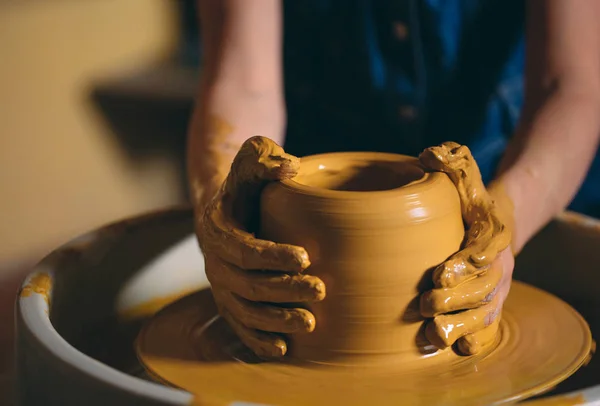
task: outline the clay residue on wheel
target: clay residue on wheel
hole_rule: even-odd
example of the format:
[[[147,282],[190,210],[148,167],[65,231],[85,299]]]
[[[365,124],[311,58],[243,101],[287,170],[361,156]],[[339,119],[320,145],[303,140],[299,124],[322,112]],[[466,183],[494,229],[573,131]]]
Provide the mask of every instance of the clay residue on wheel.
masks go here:
[[[31,277],[31,278],[27,284],[21,289],[20,293],[20,297],[24,298],[29,297],[33,294],[40,294],[48,305],[50,302],[50,295],[52,287],[52,279],[50,275],[46,273],[38,273]]]

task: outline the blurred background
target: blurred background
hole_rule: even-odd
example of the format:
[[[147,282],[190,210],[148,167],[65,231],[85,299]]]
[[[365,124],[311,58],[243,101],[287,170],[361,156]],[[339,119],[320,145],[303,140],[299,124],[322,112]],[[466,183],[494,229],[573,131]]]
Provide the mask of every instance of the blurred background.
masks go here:
[[[6,276],[26,268],[57,246],[82,233],[111,221],[164,206],[180,204],[186,202],[184,147],[187,123],[195,90],[199,56],[194,1],[180,0],[0,0],[0,276]]]
[[[0,405],[10,404],[13,385],[13,302],[19,285],[32,266],[53,249],[80,234],[109,222],[154,209],[186,202],[184,150],[187,124],[193,101],[198,73],[199,54],[194,0],[0,0]]]

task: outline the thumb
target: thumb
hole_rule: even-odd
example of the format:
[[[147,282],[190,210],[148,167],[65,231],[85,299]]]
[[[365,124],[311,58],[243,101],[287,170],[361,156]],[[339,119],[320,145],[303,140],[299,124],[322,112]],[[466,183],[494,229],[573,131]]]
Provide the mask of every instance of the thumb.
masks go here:
[[[258,136],[254,136],[244,142],[234,159],[229,173],[224,184],[222,200],[224,210],[229,211],[232,219],[237,221],[242,228],[254,228],[248,223],[252,219],[257,220],[261,191],[268,182],[292,178],[297,175],[300,165],[300,159],[285,152],[282,147],[269,138]]]
[[[267,137],[255,136],[245,141],[236,155],[233,161],[230,172],[226,181],[226,192],[234,195],[242,188],[256,184],[260,184],[269,181],[287,179],[296,176],[298,170],[300,165],[300,159],[284,152],[283,148]]]

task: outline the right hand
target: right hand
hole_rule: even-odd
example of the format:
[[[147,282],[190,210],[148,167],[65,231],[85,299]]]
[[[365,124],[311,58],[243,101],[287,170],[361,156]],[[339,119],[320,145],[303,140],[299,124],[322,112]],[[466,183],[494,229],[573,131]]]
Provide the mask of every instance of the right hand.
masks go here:
[[[254,235],[259,209],[261,191],[267,182],[291,178],[296,175],[300,164],[299,158],[286,154],[282,148],[270,139],[262,137],[252,137],[244,143],[234,159],[230,172],[220,189],[196,220],[196,232],[205,260],[206,271],[219,312],[243,343],[257,355],[266,358],[280,357],[286,354],[287,346],[282,334],[309,332],[315,329],[315,316],[306,309],[289,307],[289,303],[316,302],[325,298],[325,285],[319,278],[301,274],[310,264],[306,250],[301,247],[258,239]],[[286,303],[286,307],[279,307],[276,303]]]

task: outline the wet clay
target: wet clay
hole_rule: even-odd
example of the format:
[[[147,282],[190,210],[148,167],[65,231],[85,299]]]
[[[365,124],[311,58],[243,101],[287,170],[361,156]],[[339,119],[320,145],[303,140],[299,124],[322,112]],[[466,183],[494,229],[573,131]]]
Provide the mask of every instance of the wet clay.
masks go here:
[[[300,308],[287,309],[281,306],[273,306],[267,303],[320,302],[325,296],[325,285],[318,277],[301,274],[310,264],[306,250],[300,247],[258,239],[253,232],[256,227],[251,221],[256,218],[260,193],[267,182],[292,178],[297,174],[300,163],[299,159],[287,154],[277,144],[263,137],[253,137],[245,142],[235,158],[225,182],[196,223],[196,233],[205,258],[206,270],[220,314],[226,319],[245,344],[262,357],[281,357],[287,352],[287,345],[283,337],[269,332],[283,333],[310,332],[315,329],[315,318],[308,310]],[[280,271],[274,273],[264,271]]]
[[[38,273],[32,277],[26,285],[21,289],[20,293],[20,297],[29,297],[33,294],[37,294],[41,295],[45,302],[49,305],[50,299],[50,295],[52,287],[52,279],[50,275],[46,273]]]
[[[436,352],[422,332],[424,318],[419,313],[418,296],[430,286],[428,270],[443,262],[460,249],[464,234],[459,195],[448,176],[440,172],[426,172],[416,158],[393,154],[373,153],[333,153],[302,158],[298,175],[293,178],[268,184],[262,193],[260,238],[305,247],[312,265],[304,272],[322,280],[327,290],[324,300],[301,305],[314,315],[316,325],[311,333],[300,331],[289,334],[290,356],[301,360],[332,364],[369,364],[401,362],[405,364],[420,361],[423,353]],[[449,356],[440,352],[434,356]],[[480,301],[490,292],[484,292]]]
[[[419,156],[420,161],[426,168],[446,173],[455,185],[460,198],[462,217],[467,228],[465,242],[461,250],[437,267],[433,273],[433,280],[436,288],[421,297],[421,311],[424,316],[437,316],[426,328],[426,337],[439,348],[448,347],[459,339],[458,347],[463,353],[473,354],[482,349],[497,329],[491,325],[500,314],[500,298],[495,293],[502,276],[502,265],[496,261],[500,253],[509,246],[511,239],[511,231],[504,223],[498,207],[484,186],[478,167],[468,147],[451,142],[447,142],[439,146],[428,148]],[[454,302],[461,305],[460,309],[475,308],[457,314],[441,315],[458,309],[452,306]]]
[[[221,312],[246,344],[262,357],[278,357],[287,353],[287,345],[281,334],[288,334],[294,342],[294,357],[323,361],[375,356],[391,360],[390,355],[418,355],[432,344],[443,350],[464,337],[458,347],[471,354],[482,349],[494,328],[478,333],[490,325],[499,314],[500,301],[495,295],[503,270],[494,259],[510,240],[510,233],[499,218],[495,205],[483,186],[477,166],[467,147],[452,143],[426,149],[418,160],[400,155],[370,153],[328,154],[304,158],[301,163],[268,138],[254,137],[244,143],[234,160],[226,180],[197,223],[197,234],[205,256],[207,273]],[[432,267],[435,289],[421,296],[419,317],[417,297],[429,288],[427,271]],[[420,331],[423,317],[434,317],[424,333]],[[466,242],[459,252],[464,235],[463,221],[467,228]],[[253,224],[253,220],[260,217],[261,225]],[[255,209],[260,198],[260,213]],[[255,238],[256,230],[264,240]],[[459,310],[468,311],[441,316]],[[287,304],[274,306],[265,302]],[[480,339],[469,334],[483,334]]]
[[[486,270],[486,266],[490,265],[501,251],[508,247],[511,239],[511,232],[502,222],[497,208],[482,182],[478,167],[468,148],[452,142],[448,142],[439,146],[426,149],[420,156],[420,160],[426,167],[446,173],[456,186],[460,197],[462,215],[467,226],[467,233],[465,246],[462,250],[434,270],[433,280],[437,287],[453,287],[476,277]]]
[[[184,389],[194,394],[197,404],[224,405],[239,401],[278,405],[333,404],[361,405],[434,404],[452,405],[485,404],[506,401],[517,401],[549,390],[576,371],[588,357],[592,343],[588,325],[570,306],[550,294],[520,282],[515,282],[504,306],[503,317],[499,322],[493,345],[477,355],[464,357],[447,350],[444,357],[424,355],[418,364],[391,363],[374,366],[345,367],[299,362],[287,357],[278,362],[263,362],[244,346],[222,318],[218,317],[217,308],[208,291],[201,291],[171,305],[159,312],[141,332],[136,343],[137,355],[151,375],[161,382]],[[431,384],[432,376],[436,377],[435,385]]]

